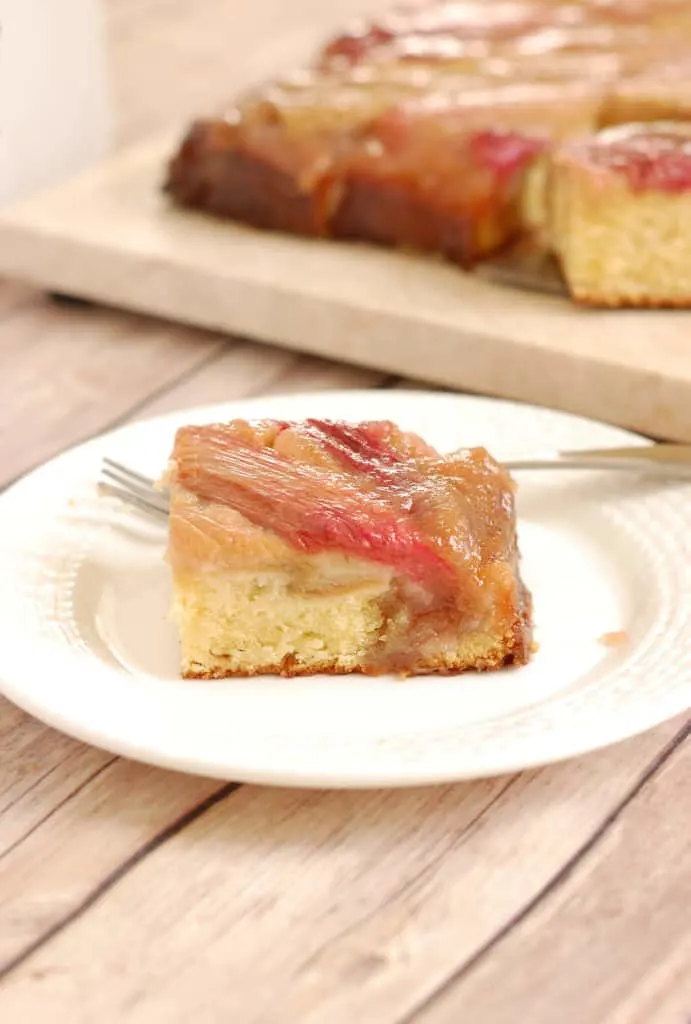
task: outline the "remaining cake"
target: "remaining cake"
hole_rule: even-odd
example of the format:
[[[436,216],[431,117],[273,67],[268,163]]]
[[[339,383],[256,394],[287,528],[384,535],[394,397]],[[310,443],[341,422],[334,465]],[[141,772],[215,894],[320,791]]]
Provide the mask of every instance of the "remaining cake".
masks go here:
[[[628,122],[690,119],[691,9],[687,0],[433,0],[397,6],[373,19],[359,19],[328,41],[305,67],[247,91],[222,114],[195,121],[169,163],[165,187],[172,201],[262,228],[305,235],[365,241],[438,253],[467,268],[491,257],[518,239],[544,242],[551,153],[563,142]]]
[[[565,145],[554,157],[551,186],[551,238],[571,294],[580,302],[602,306],[691,307],[691,124],[657,122],[609,129],[588,140]]]
[[[174,616],[180,634],[182,675],[193,679],[264,674],[299,675],[318,673],[419,674],[493,668],[528,661],[531,642],[531,600],[519,576],[513,482],[483,448],[442,457],[415,435],[402,432],[390,422],[348,423],[312,420],[301,423],[237,421],[226,424],[182,428],[177,434],[170,468],[170,536],[168,557],[174,582]]]
[[[343,101],[339,119],[317,105],[326,101],[323,93],[305,108],[303,93],[287,92],[268,101],[249,104],[221,121],[201,121],[194,124],[170,167],[167,189],[178,203],[198,207],[260,227],[307,235],[356,240],[436,252],[467,267],[503,247],[520,233],[524,182],[545,148],[544,129],[530,131],[532,105],[508,86],[488,111],[486,94],[428,103],[414,100],[386,110],[376,97],[360,107],[361,95],[352,96],[352,109]],[[567,100],[558,120],[568,117],[571,108]],[[352,113],[357,127],[343,128]]]

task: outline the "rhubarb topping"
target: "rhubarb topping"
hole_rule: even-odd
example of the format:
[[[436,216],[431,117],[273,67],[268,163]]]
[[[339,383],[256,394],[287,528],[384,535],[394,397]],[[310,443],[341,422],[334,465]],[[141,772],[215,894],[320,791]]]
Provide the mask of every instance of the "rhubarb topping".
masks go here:
[[[251,444],[234,429],[222,425],[212,428],[187,428],[178,435],[176,481],[204,500],[231,506],[251,522],[271,530],[298,549],[309,553],[336,550],[393,566],[419,583],[433,580],[436,587],[449,588],[453,579],[452,568],[421,534],[413,520],[405,514],[406,495],[392,501],[374,484],[388,481],[385,466],[393,470],[395,453],[382,447],[375,455],[374,440],[359,448],[336,436],[324,435],[325,450],[357,471],[365,467],[374,480],[368,484],[337,468],[293,462],[275,448]],[[313,420],[306,435],[319,437],[319,429]],[[345,439],[348,428],[342,428]]]
[[[657,123],[629,125],[604,131],[583,151],[588,164],[614,172],[625,177],[631,189],[638,192],[651,190],[672,193],[679,193],[691,190],[691,126],[686,125]]]

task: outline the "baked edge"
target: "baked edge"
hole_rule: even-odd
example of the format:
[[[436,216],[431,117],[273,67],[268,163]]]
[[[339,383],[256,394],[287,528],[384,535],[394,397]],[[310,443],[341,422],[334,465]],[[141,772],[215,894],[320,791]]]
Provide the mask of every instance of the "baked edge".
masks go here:
[[[532,596],[519,576],[520,608],[511,626],[496,645],[496,656],[472,663],[460,658],[450,665],[440,660],[423,663],[406,672],[395,673],[397,677],[404,678],[432,675],[449,676],[474,671],[490,671],[510,666],[518,667],[527,664],[535,647],[533,639],[533,605]],[[181,672],[182,678],[193,680],[217,680],[231,678],[241,679],[268,676],[287,678],[304,678],[317,675],[346,676],[353,675],[375,677],[393,674],[385,670],[374,671],[361,667],[349,669],[339,669],[330,661],[305,669],[296,666],[294,656],[288,654],[281,662],[249,668],[245,671],[233,670],[222,673],[216,672]]]

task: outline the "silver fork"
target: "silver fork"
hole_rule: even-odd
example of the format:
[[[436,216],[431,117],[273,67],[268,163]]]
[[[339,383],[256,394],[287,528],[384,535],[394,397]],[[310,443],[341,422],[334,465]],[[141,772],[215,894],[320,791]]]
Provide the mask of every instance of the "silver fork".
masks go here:
[[[168,517],[169,502],[167,489],[157,487],[155,481],[112,459],[104,458],[101,467],[101,478],[99,482],[99,492],[115,497],[128,504],[159,519]]]
[[[657,444],[606,449],[581,450],[560,452],[548,457],[512,460],[503,463],[507,469],[514,472],[528,470],[610,470],[634,472],[670,478],[691,479],[691,445],[661,443]],[[160,519],[167,517],[169,509],[168,490],[156,486],[153,480],[110,458],[103,458],[99,490]]]

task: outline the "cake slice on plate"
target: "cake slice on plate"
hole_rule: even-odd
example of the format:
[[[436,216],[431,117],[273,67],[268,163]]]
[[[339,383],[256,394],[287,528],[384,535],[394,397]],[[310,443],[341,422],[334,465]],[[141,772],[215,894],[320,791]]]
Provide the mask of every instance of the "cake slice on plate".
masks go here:
[[[609,128],[585,140],[564,145],[554,156],[551,183],[551,238],[572,297],[585,304],[610,306],[691,307],[691,123],[658,122]]]
[[[183,428],[177,432],[170,468],[170,536],[168,558],[174,578],[174,615],[180,634],[182,675],[191,679],[268,674],[295,676],[317,673],[414,674],[497,668],[505,664],[527,662],[531,641],[531,601],[519,575],[513,483],[507,472],[482,448],[442,457],[419,438],[387,422],[349,423],[314,420],[297,423],[238,420],[225,424]]]

